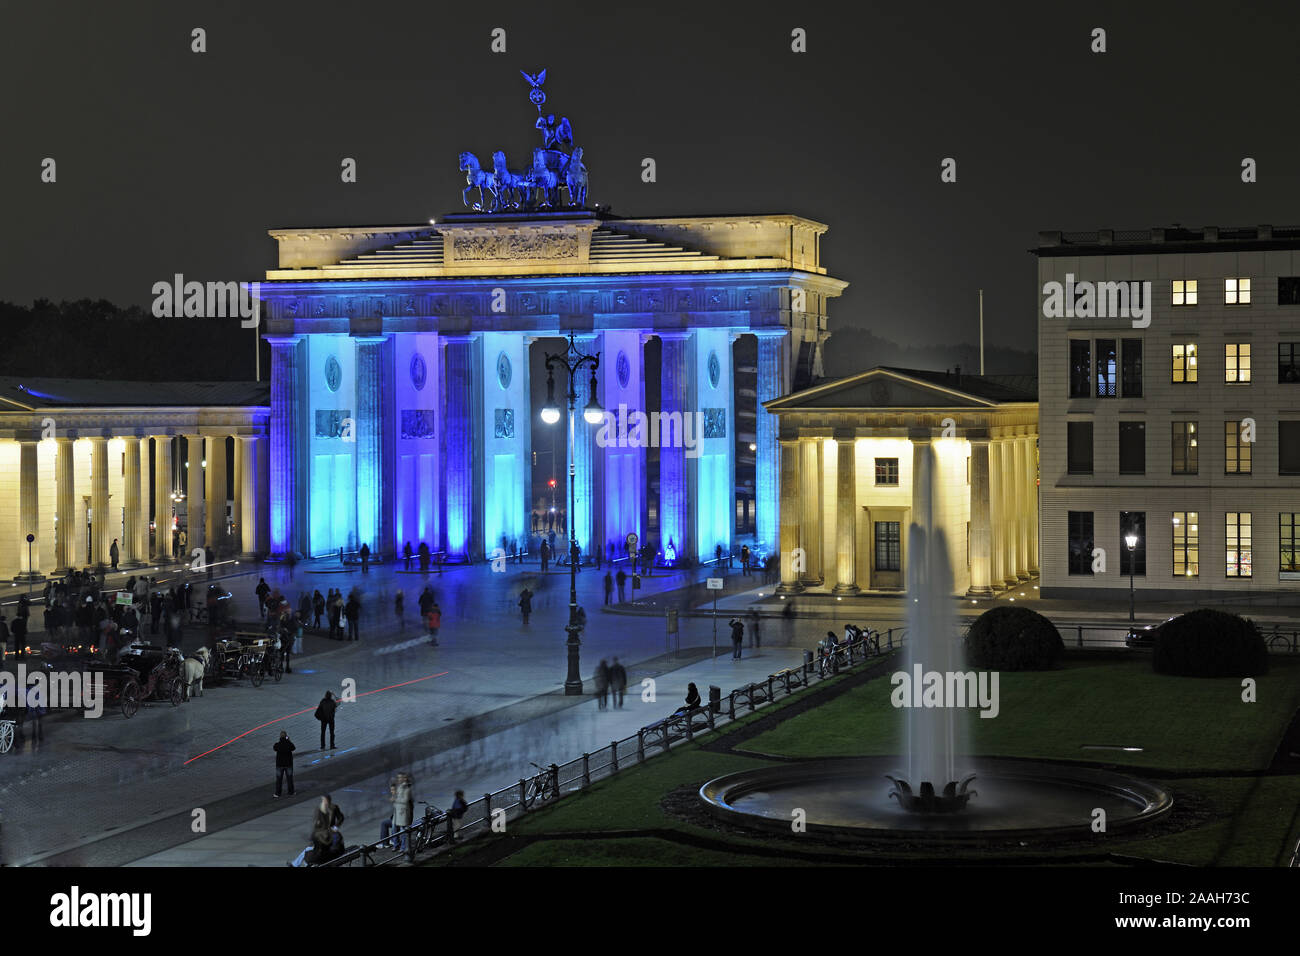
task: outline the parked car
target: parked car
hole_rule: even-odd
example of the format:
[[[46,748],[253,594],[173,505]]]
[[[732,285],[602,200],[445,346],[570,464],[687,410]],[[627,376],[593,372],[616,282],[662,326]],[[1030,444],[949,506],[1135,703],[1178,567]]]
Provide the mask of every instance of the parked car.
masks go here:
[[[1159,623],[1141,626],[1133,625],[1125,636],[1125,644],[1128,648],[1136,650],[1153,650],[1159,635],[1160,630],[1175,618],[1171,617]]]

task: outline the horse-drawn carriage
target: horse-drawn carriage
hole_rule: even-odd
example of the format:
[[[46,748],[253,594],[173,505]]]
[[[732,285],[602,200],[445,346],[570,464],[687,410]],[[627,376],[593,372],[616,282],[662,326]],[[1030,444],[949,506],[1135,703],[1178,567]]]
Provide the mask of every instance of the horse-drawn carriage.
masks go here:
[[[237,680],[247,677],[254,687],[260,686],[269,674],[276,683],[280,681],[285,671],[278,636],[248,631],[234,631],[215,641],[207,663],[206,679],[218,684],[228,680]]]
[[[143,701],[169,701],[176,707],[182,701],[183,685],[180,675],[181,660],[178,651],[147,645],[131,645],[121,650],[118,663],[110,663],[95,657],[78,654],[56,644],[46,643],[41,646],[42,666],[49,672],[74,672],[91,675],[100,675],[104,705],[117,705],[128,720],[137,713]]]
[[[129,667],[139,675],[142,701],[168,701],[174,706],[178,706],[183,700],[182,656],[178,648],[164,648],[156,645],[136,643],[124,648],[119,655],[119,664]]]

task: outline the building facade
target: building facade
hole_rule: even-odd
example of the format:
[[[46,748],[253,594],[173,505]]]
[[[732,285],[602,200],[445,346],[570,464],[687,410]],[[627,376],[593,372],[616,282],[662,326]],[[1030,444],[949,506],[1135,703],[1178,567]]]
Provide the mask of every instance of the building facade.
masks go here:
[[[530,508],[542,490],[531,488],[535,353],[563,351],[553,337],[574,333],[579,350],[601,356],[595,398],[610,413],[655,413],[698,422],[692,448],[659,432],[600,441],[600,431],[579,421],[573,467],[576,537],[584,554],[652,531],[662,550],[702,560],[734,544],[736,465],[733,343],[741,336],[755,336],[758,368],[755,405],[755,540],[773,550],[777,542],[777,442],[775,420],[756,406],[818,376],[829,301],[846,287],[820,264],[824,225],[794,216],[700,217],[632,220],[578,209],[461,214],[421,226],[274,230],[280,259],[260,290],[273,357],[270,468],[271,551],[315,556],[366,545],[380,555],[424,542],[453,561],[482,559],[502,542],[528,541]],[[576,381],[578,415],[592,398],[588,374]],[[655,341],[657,389],[647,390],[646,354]],[[646,440],[658,444],[658,475],[646,476]],[[658,490],[652,515],[647,491],[652,480]],[[559,500],[570,497],[560,474]],[[569,386],[560,374],[557,397]]]
[[[908,527],[914,522],[943,534],[956,593],[980,598],[1029,580],[1038,573],[1037,470],[1037,414],[1033,376],[980,376],[891,368],[878,368],[766,402],[765,409],[779,420],[780,472],[781,593],[822,590],[837,594],[906,590]],[[933,490],[928,516],[920,516],[920,483],[928,474]]]
[[[121,568],[190,560],[193,548],[210,547],[217,555],[250,557],[267,550],[266,468],[270,409],[265,402],[267,388],[253,383],[152,383],[0,378],[0,502],[0,576],[29,582],[80,567],[109,565],[112,543],[117,540]],[[186,553],[177,553],[179,531],[186,532]]]
[[[1042,592],[1045,596],[1117,596],[1130,587],[1130,569],[1139,593],[1167,597],[1296,591],[1300,582],[1300,229],[1244,228],[1164,229],[1041,234],[1038,248],[1041,444]],[[1131,553],[1125,539],[1131,532],[1138,542]]]

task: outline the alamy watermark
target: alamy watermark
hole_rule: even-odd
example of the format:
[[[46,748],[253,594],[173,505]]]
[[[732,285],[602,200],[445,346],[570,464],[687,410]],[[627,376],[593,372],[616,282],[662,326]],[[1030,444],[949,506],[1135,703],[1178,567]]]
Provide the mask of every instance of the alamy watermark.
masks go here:
[[[177,273],[171,282],[160,281],[151,286],[155,298],[152,305],[152,316],[159,318],[187,317],[196,318],[216,318],[239,317],[242,328],[255,328],[260,322],[260,283],[185,281],[184,275]]]
[[[894,708],[980,708],[980,718],[995,718],[999,712],[999,672],[954,672],[924,671],[921,663],[913,665],[913,674],[902,670],[891,675],[891,683],[894,687],[890,699]]]
[[[1087,280],[1076,281],[1073,273],[1067,273],[1065,284],[1052,280],[1043,285],[1043,313],[1046,318],[1114,318],[1131,319],[1133,328],[1146,328],[1151,324],[1152,281],[1110,281],[1094,282]]]
[[[0,699],[4,700],[6,713],[12,708],[82,709],[86,718],[98,718],[103,714],[104,694],[104,674],[100,672],[47,672],[43,669],[28,675],[26,664],[21,663],[16,666],[16,674],[0,671]]]
[[[626,404],[620,404],[617,413],[605,410],[602,424],[596,436],[596,444],[602,448],[647,448],[651,447],[684,448],[687,459],[701,455],[699,444],[705,430],[703,412],[653,412],[629,411]]]

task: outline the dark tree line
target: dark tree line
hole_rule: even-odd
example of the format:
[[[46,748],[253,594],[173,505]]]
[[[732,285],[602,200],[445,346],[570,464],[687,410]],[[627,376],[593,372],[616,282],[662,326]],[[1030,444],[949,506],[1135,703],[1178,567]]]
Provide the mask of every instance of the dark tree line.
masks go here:
[[[8,347],[0,351],[0,375],[17,376],[154,381],[214,381],[253,380],[255,372],[254,330],[241,328],[237,319],[158,318],[139,306],[121,308],[106,300],[52,301],[38,298],[30,307],[0,301],[0,325]],[[265,380],[269,367],[269,347],[262,343],[262,376]]]

